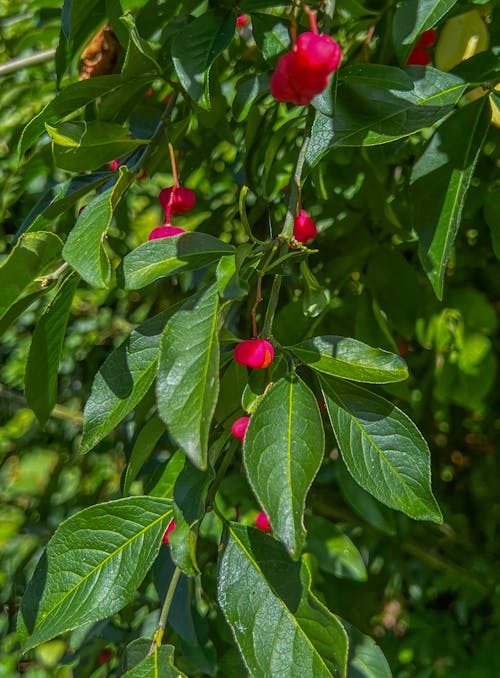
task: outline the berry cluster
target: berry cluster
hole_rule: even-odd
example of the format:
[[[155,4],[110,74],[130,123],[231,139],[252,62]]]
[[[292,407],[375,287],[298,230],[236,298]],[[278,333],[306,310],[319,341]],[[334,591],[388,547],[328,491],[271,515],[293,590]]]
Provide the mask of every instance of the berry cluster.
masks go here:
[[[327,87],[329,75],[339,67],[341,56],[341,49],[337,42],[328,35],[318,33],[315,12],[309,11],[310,26],[311,31],[300,34],[293,43],[292,50],[280,57],[270,83],[270,89],[273,96],[277,101],[302,105],[309,105],[314,96],[322,92]]]
[[[436,42],[437,34],[435,29],[430,29],[424,32],[423,32],[409,56],[406,63],[408,65],[420,65],[425,66],[429,64],[431,60],[431,58],[427,50],[433,46]]]

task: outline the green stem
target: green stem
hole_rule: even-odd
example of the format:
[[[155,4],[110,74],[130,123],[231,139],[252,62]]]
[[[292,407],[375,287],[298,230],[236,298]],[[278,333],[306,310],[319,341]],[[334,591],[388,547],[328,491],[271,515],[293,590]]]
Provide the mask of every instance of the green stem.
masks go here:
[[[289,189],[289,196],[287,210],[283,227],[280,236],[283,240],[290,241],[293,233],[293,225],[296,214],[299,195],[301,187],[302,174],[305,162],[305,159],[310,139],[312,126],[315,115],[315,109],[311,106],[308,111],[302,142],[295,167],[292,182]]]
[[[264,320],[262,331],[262,336],[269,337],[272,332],[272,327],[277,306],[279,299],[279,292],[280,292],[282,276],[280,275],[275,275],[274,277],[269,300]]]
[[[213,501],[219,486],[223,479],[233,459],[239,441],[234,438],[220,465],[207,497],[207,506],[213,505]]]
[[[180,578],[181,572],[180,568],[176,567],[173,573],[172,577],[161,612],[160,617],[149,652],[151,654],[161,645],[170,608],[172,603],[176,588]]]

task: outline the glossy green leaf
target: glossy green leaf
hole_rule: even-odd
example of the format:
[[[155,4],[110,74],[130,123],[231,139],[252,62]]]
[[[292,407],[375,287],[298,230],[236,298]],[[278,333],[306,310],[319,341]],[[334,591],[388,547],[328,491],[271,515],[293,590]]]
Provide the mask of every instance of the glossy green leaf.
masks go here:
[[[335,525],[329,521],[319,516],[311,516],[306,519],[307,533],[306,550],[316,556],[319,568],[324,571],[341,578],[346,578],[364,582],[367,578],[366,568],[360,553],[349,537],[345,534]]]
[[[21,136],[19,144],[19,155],[23,155],[37,140],[45,131],[45,124],[54,124],[80,108],[89,104],[101,97],[105,94],[114,91],[123,87],[123,78],[119,75],[97,77],[71,84],[65,88],[26,125]]]
[[[56,218],[70,208],[82,197],[89,192],[100,187],[106,180],[113,179],[114,175],[108,172],[96,172],[96,173],[80,175],[48,189],[32,209],[24,220],[16,233],[17,238],[24,232],[41,230],[51,225]]]
[[[268,74],[258,75],[242,78],[237,84],[235,97],[232,104],[232,110],[234,118],[237,122],[241,122],[246,119],[252,106],[261,96],[269,91],[269,81],[270,79]]]
[[[0,264],[0,320],[4,317],[13,305],[36,278],[46,271],[59,255],[62,247],[62,242],[58,236],[50,232],[38,231],[40,232],[26,234],[21,237],[6,259]]]
[[[412,518],[442,523],[442,516],[431,489],[430,476],[430,453],[426,442],[413,422],[400,410],[387,400],[363,388],[328,377],[321,377],[322,390],[330,419],[344,462],[355,481],[380,501],[390,507],[401,511]]]
[[[393,16],[393,38],[395,50],[401,63],[404,64],[412,48],[421,34],[425,31],[435,26],[441,18],[447,14],[452,7],[456,4],[457,0],[402,0],[397,6]]]
[[[310,591],[310,575],[305,563],[292,561],[281,544],[258,530],[231,523],[220,557],[217,588],[219,604],[230,626],[250,675],[257,676],[300,678],[326,678],[345,676],[347,655],[347,637],[341,623]]]
[[[190,96],[197,104],[206,109],[210,109],[209,81],[210,69],[215,59],[229,44],[234,37],[236,16],[231,12],[226,13],[215,10],[208,10],[194,20],[188,25],[176,33],[172,42],[171,52],[173,63],[181,84]]]
[[[152,416],[139,431],[133,445],[123,482],[123,495],[129,494],[130,487],[132,483],[138,475],[142,467],[153,451],[158,441],[165,431],[165,427],[163,423],[157,416]]]
[[[53,153],[56,166],[62,169],[73,171],[96,170],[104,164],[125,155],[147,141],[130,137],[128,131],[118,124],[104,121],[79,121],[75,122],[64,122],[55,127],[46,124],[46,129],[53,142]]]
[[[254,39],[262,54],[266,60],[271,60],[290,48],[289,22],[281,17],[267,14],[252,13],[252,26]]]
[[[442,300],[446,267],[461,222],[464,203],[482,147],[486,138],[491,117],[489,105],[486,96],[479,100],[462,108],[446,121],[433,136],[428,146],[413,168],[411,179],[411,190],[413,210],[413,224],[419,235],[419,258],[438,298]]]
[[[114,185],[94,198],[80,214],[74,227],[70,233],[63,249],[63,257],[81,276],[86,282],[95,287],[104,288],[109,285],[111,278],[111,267],[109,259],[103,245],[103,241],[111,222],[115,208],[134,180],[134,175],[125,167],[120,167],[118,177]]]
[[[158,411],[172,437],[183,450],[187,456],[198,468],[203,469],[207,467],[208,440],[211,422],[215,410],[219,389],[218,295],[216,285],[212,285],[187,300],[172,317],[167,324],[161,340],[157,384]]]
[[[25,396],[29,406],[35,413],[42,426],[46,423],[57,400],[57,383],[59,364],[71,306],[75,292],[79,282],[79,276],[73,273],[64,280],[53,299],[43,313],[37,323],[32,339],[25,370],[24,383]]]
[[[337,336],[329,335],[310,339],[291,347],[290,350],[304,363],[316,371],[351,380],[368,383],[388,383],[401,381],[408,378],[408,370],[405,362],[400,356],[378,348],[374,348],[354,339]]]
[[[209,234],[191,232],[171,237],[152,240],[144,243],[128,254],[123,260],[123,272],[125,289],[140,289],[162,277],[168,276],[181,271],[196,270],[219,260],[222,256],[234,254],[234,248]]]
[[[213,479],[213,472],[210,468],[205,471],[201,471],[191,464],[182,452],[176,453],[182,455],[184,462],[175,481],[173,490],[175,529],[169,536],[171,556],[175,564],[189,576],[194,576],[200,573],[197,561],[196,552],[196,547],[198,536],[199,524],[204,515],[205,511],[207,494],[210,484]]]
[[[186,678],[185,674],[175,667],[174,663],[174,647],[170,645],[163,645],[159,647],[155,647],[154,651],[128,671],[124,673],[122,678]]]
[[[139,35],[133,19],[131,15],[127,14],[119,19],[127,27],[129,34],[129,40],[122,70],[122,76],[127,79],[136,78],[140,78],[147,74],[156,75],[160,74],[161,69],[156,59],[150,44]]]
[[[259,403],[252,417],[244,439],[243,456],[249,482],[264,511],[268,516],[274,532],[294,557],[299,557],[304,541],[303,513],[307,493],[322,461],[324,450],[324,433],[321,417],[316,399],[311,391],[298,377],[278,380]]]
[[[131,333],[127,340],[111,353],[97,373],[94,379],[90,396],[85,406],[83,431],[80,447],[82,453],[87,453],[120,423],[123,419],[144,397],[155,378],[161,334],[169,317],[174,311],[173,307],[144,322]]]
[[[408,83],[404,85],[404,74],[394,67],[385,67],[389,82],[401,82],[400,86],[389,88],[383,85],[380,65],[357,65],[358,81],[342,80],[337,90],[332,86],[328,87],[323,94],[314,99],[314,105],[318,110],[313,125],[310,142],[306,155],[306,161],[309,168],[313,168],[329,150],[344,146],[369,146],[387,143],[410,135],[437,122],[448,114],[461,97],[467,86],[463,80],[449,73],[444,73],[433,68],[409,67],[405,72],[409,77]],[[362,76],[363,82],[358,82]]]
[[[103,619],[117,612],[131,600],[157,555],[165,529],[172,515],[172,505],[168,500],[148,497],[134,497],[109,502],[87,508],[64,521],[57,529],[39,563],[23,597],[18,620],[18,631],[25,651],[68,630]]]
[[[349,678],[392,678],[392,674],[388,663],[382,651],[372,638],[362,633],[356,629],[347,625],[350,652],[349,650],[348,674]]]

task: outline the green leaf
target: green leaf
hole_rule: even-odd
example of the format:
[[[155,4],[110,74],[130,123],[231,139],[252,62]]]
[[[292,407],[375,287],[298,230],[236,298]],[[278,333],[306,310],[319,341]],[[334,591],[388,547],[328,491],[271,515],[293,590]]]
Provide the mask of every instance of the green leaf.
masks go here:
[[[352,627],[346,624],[349,640],[349,655],[348,674],[349,678],[392,678],[392,674],[388,663],[382,651],[372,638],[364,634]]]
[[[280,379],[269,389],[252,416],[245,436],[243,448],[244,462],[250,484],[263,509],[268,516],[274,532],[294,557],[299,557],[304,541],[303,513],[307,493],[322,461],[324,450],[324,434],[321,416],[316,399],[311,390],[297,377]]]
[[[87,453],[122,421],[125,416],[142,400],[155,378],[161,334],[168,319],[175,312],[175,306],[142,323],[130,335],[127,340],[111,353],[97,373],[93,382],[90,396],[84,408],[84,423],[80,449],[82,453]]]
[[[366,567],[359,551],[350,539],[334,524],[319,516],[311,516],[306,521],[307,531],[306,550],[316,556],[320,569],[341,578],[346,578],[358,581],[366,581],[367,577]]]
[[[154,651],[137,664],[130,670],[123,674],[122,678],[186,678],[186,675],[174,666],[174,647],[170,645],[163,645],[159,647],[155,646]]]
[[[133,445],[123,482],[123,495],[129,494],[131,484],[136,478],[145,462],[146,462],[153,451],[158,441],[165,431],[165,427],[162,421],[158,417],[154,416],[147,421],[138,433]]]
[[[209,9],[175,34],[172,44],[171,51],[173,63],[181,84],[193,100],[204,109],[210,109],[209,81],[210,69],[217,56],[226,48],[234,37],[236,16],[233,12],[225,13]]]
[[[351,380],[368,383],[389,383],[401,381],[408,378],[408,371],[405,361],[399,356],[379,348],[374,348],[354,339],[330,335],[310,339],[289,348],[301,361],[316,371]]]
[[[128,131],[119,124],[109,122],[92,120],[88,121],[64,122],[55,127],[45,124],[46,129],[53,142],[53,151],[55,164],[62,169],[73,171],[96,170],[104,164],[127,154],[139,145],[148,143],[144,140],[130,137]]]
[[[62,242],[58,236],[50,232],[39,231],[35,233],[29,233],[21,236],[8,256],[0,266],[0,319],[2,319],[31,283],[48,268],[60,254]]]
[[[94,198],[85,208],[78,217],[76,224],[70,233],[63,249],[63,257],[81,276],[87,283],[98,288],[104,288],[109,285],[111,278],[111,266],[108,256],[103,247],[103,241],[111,222],[112,217],[118,203],[124,195],[134,180],[134,175],[125,167],[120,167],[118,177],[114,185]]]
[[[491,115],[487,97],[483,97],[479,100],[462,108],[441,125],[423,154],[414,165],[411,178],[411,191],[413,211],[413,224],[419,235],[419,258],[438,298],[442,300],[446,267],[461,222],[464,203],[482,147],[488,131]]]
[[[323,93],[314,99],[314,105],[318,110],[313,125],[310,142],[306,155],[306,161],[309,168],[313,168],[330,149],[346,146],[367,146],[383,144],[408,136],[437,122],[448,114],[461,97],[467,86],[463,80],[449,73],[444,73],[433,68],[410,67],[403,72],[393,67],[384,67],[387,79],[395,85],[399,81],[401,85],[388,88],[383,83],[381,67],[377,65],[356,65],[357,79],[342,81],[335,93],[334,82]],[[404,73],[409,76],[410,80],[405,86]],[[342,80],[342,70],[338,76]]]
[[[236,86],[236,93],[232,105],[232,111],[234,118],[237,122],[241,122],[246,119],[252,106],[258,98],[269,91],[269,83],[270,79],[268,74],[264,74],[257,76],[245,77],[239,80]]]
[[[123,80],[120,75],[110,75],[97,77],[71,84],[64,89],[27,124],[22,133],[19,144],[19,156],[23,155],[37,140],[45,131],[45,124],[53,124],[82,107],[91,103],[107,93],[120,89],[124,86]]]
[[[218,578],[218,596],[219,604],[230,626],[250,675],[256,676],[298,678],[326,678],[345,676],[347,655],[347,637],[340,621],[310,592],[310,575],[305,563],[292,561],[281,544],[260,531],[230,522],[226,542],[220,556]]]
[[[205,513],[207,493],[214,476],[212,469],[201,471],[192,465],[182,452],[178,452],[183,458],[184,462],[175,482],[173,492],[175,529],[169,536],[171,556],[176,565],[188,575],[193,576],[199,574],[200,570],[198,566],[196,555],[196,548],[199,528],[199,524]]]
[[[135,497],[113,501],[88,508],[70,517],[59,526],[47,547],[24,594],[18,620],[18,631],[25,651],[66,631],[106,618],[123,608],[133,597],[157,555],[164,532],[172,514],[171,501],[148,497]]]
[[[90,174],[78,176],[48,189],[32,209],[24,220],[16,233],[16,239],[25,232],[41,230],[51,225],[56,217],[68,210],[83,196],[92,190],[99,188],[106,181],[115,177],[111,172],[97,172]]]
[[[402,0],[397,7],[393,17],[393,40],[396,53],[401,64],[405,63],[414,44],[423,32],[435,26],[441,18],[447,14],[452,7],[456,4],[457,0]]]
[[[290,23],[281,17],[265,14],[252,13],[252,26],[254,39],[262,54],[266,60],[271,60],[290,48],[290,35],[289,33]]]
[[[129,40],[122,70],[122,76],[127,79],[144,77],[146,74],[157,75],[161,74],[161,68],[156,60],[152,49],[148,42],[141,37],[138,32],[133,17],[129,13],[119,19],[127,28],[129,32]]]
[[[158,279],[181,271],[196,270],[208,265],[218,260],[223,256],[234,254],[235,251],[233,247],[210,235],[202,233],[190,232],[171,237],[152,240],[144,243],[128,254],[123,261],[123,272],[125,289],[130,290],[143,288]]]
[[[387,400],[358,386],[330,378],[320,377],[321,385],[331,423],[347,468],[356,482],[381,502],[406,514],[411,518],[442,523],[442,516],[431,489],[430,478],[430,453],[426,442],[413,422],[400,410]]]
[[[209,431],[219,392],[218,294],[216,285],[212,285],[187,300],[171,318],[167,324],[161,340],[157,384],[158,411],[166,425],[170,434],[191,461],[200,469],[206,469]]]
[[[42,426],[46,423],[57,400],[57,383],[59,364],[71,306],[75,292],[79,282],[79,276],[73,273],[64,280],[53,299],[43,313],[36,326],[32,339],[27,361],[24,380],[25,395],[28,404],[35,413]]]

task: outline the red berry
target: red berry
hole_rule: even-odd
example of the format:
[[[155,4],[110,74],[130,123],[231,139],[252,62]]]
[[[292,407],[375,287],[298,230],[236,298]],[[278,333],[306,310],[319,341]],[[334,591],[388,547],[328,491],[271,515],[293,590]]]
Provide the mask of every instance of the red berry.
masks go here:
[[[107,663],[112,659],[113,655],[113,653],[111,649],[103,649],[99,654],[97,658],[97,664],[101,666],[106,664]]]
[[[263,531],[269,532],[271,528],[270,525],[269,519],[265,513],[263,512],[259,512],[255,519],[255,526],[259,529]]]
[[[319,35],[313,32],[307,32],[300,35],[291,51],[280,57],[270,83],[270,87],[273,97],[279,101],[294,103],[298,105],[307,105],[311,102],[312,98],[324,90],[328,83],[329,74],[337,69],[340,63],[341,54],[340,46],[328,35]]]
[[[293,233],[294,239],[303,244],[316,237],[317,233],[317,228],[314,222],[308,215],[305,210],[300,210],[299,214],[295,217]]]
[[[261,368],[266,368],[272,362],[274,355],[274,351],[273,347],[269,341],[261,339],[250,339],[242,342],[234,349],[234,358],[237,363],[256,369]]]
[[[313,72],[320,71],[329,74],[337,69],[340,63],[341,57],[341,49],[337,42],[332,39],[329,35],[320,35],[310,32],[305,32],[298,36],[296,47],[296,60],[298,65]]]
[[[425,66],[429,64],[431,60],[429,54],[425,50],[420,47],[416,46],[412,51],[409,56],[407,60],[406,65],[420,65]]]
[[[172,519],[167,527],[163,537],[163,542],[168,545],[169,543],[169,535],[176,527],[175,521]]]
[[[250,417],[245,416],[238,419],[233,423],[231,427],[231,431],[232,435],[241,440],[243,440],[250,421]]]
[[[194,207],[196,199],[195,193],[191,190],[184,187],[179,186],[177,187],[169,187],[162,190],[159,195],[159,202],[166,212],[170,203],[170,212],[173,214],[186,212]],[[174,196],[171,198],[172,191]]]
[[[120,166],[121,160],[122,159],[115,159],[109,163],[109,167],[111,171],[117,171],[119,166]]]
[[[170,237],[180,234],[185,232],[185,230],[179,227],[175,227],[170,225],[165,225],[160,227],[153,229],[149,235],[148,240],[152,240],[161,238]]]
[[[242,14],[244,15],[239,15],[236,20],[236,24],[238,27],[242,27],[246,25],[248,22],[249,18],[247,14]]]
[[[432,28],[423,32],[420,37],[416,44],[416,46],[424,48],[428,48],[432,47],[435,43],[437,38],[437,34],[436,29]]]

